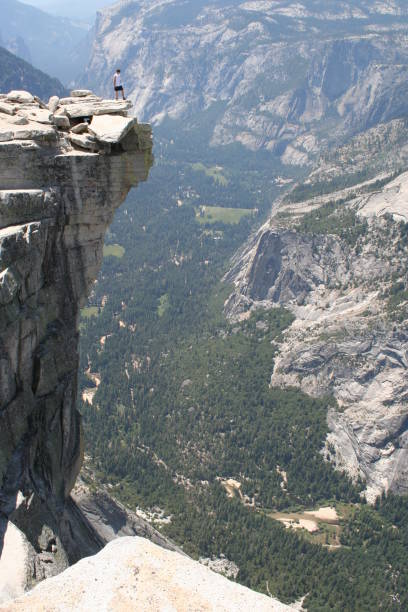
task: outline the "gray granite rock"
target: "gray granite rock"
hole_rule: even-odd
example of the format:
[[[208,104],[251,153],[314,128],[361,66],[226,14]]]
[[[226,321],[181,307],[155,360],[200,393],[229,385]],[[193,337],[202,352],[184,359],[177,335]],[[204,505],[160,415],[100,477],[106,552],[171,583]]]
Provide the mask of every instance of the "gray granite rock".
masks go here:
[[[74,511],[68,516],[65,508],[71,503],[69,495],[81,466],[83,451],[80,420],[76,407],[78,357],[78,328],[79,312],[101,265],[104,236],[116,208],[122,202],[130,188],[147,178],[152,157],[138,143],[138,137],[128,142],[126,152],[109,156],[107,147],[88,136],[104,154],[77,148],[57,126],[30,121],[25,126],[12,123],[14,116],[0,113],[0,378],[0,520],[13,515],[13,521],[27,536],[35,522],[37,535],[43,531],[39,522],[49,512],[48,528],[67,546],[67,558],[74,560],[99,548],[99,538]],[[18,100],[19,111],[41,113],[45,110],[28,95],[17,92],[10,97]],[[30,493],[44,508],[34,520],[34,505],[22,505],[15,517],[18,494],[22,489],[30,499]],[[0,524],[0,547],[4,535]],[[62,112],[57,116],[69,120]]]
[[[99,148],[98,144],[95,138],[88,134],[79,134],[70,132],[68,136],[70,142],[74,145],[84,149],[96,152]]]
[[[37,108],[25,108],[23,107],[17,111],[17,114],[26,118],[31,121],[50,125],[52,121],[52,115],[50,111],[45,109]]]
[[[81,98],[91,96],[93,95],[93,92],[89,90],[83,89],[77,89],[79,90],[75,90],[71,91],[70,96],[76,98],[76,97]]]
[[[0,113],[4,113],[10,115],[14,115],[17,109],[16,105],[8,103],[9,102],[0,101]]]
[[[86,102],[87,103],[102,101],[102,98],[92,94],[82,99],[78,97],[68,96],[70,97],[61,98],[59,103],[63,106],[74,104],[78,104]]]
[[[83,134],[87,132],[88,132],[88,126],[89,124],[85,122],[84,122],[76,125],[71,128],[71,132],[74,134]]]
[[[71,104],[67,104],[65,108],[67,115],[71,118],[91,117],[96,115],[117,114],[122,112],[126,112],[131,108],[132,104],[130,101],[116,101],[112,100],[94,101],[88,101],[85,97],[85,99],[78,98],[78,103]]]
[[[271,597],[251,590],[218,574],[201,564],[180,553],[166,550],[142,538],[128,537],[111,542],[96,557],[84,559],[55,578],[43,582],[29,593],[2,609],[9,612],[31,611],[38,612],[44,610],[44,602],[58,602],[58,612],[69,612],[74,609],[80,612],[91,610],[139,610],[145,612],[171,611],[188,612],[241,612],[246,609],[261,612],[284,612],[294,609]]]
[[[63,129],[70,129],[70,122],[67,116],[62,114],[54,114],[52,117],[52,123],[57,127]]]
[[[53,96],[49,98],[48,107],[51,113],[53,113],[57,110],[59,103],[59,97],[57,96]]]
[[[104,115],[97,115],[99,116],[94,116],[89,126],[89,132],[94,135],[98,141],[106,143],[113,143],[121,141],[137,123],[137,119],[133,117],[131,118],[118,116]]]
[[[237,287],[226,303],[226,313],[234,320],[238,320],[255,308],[287,307],[294,315],[295,321],[285,334],[271,368],[271,385],[279,387],[293,386],[314,397],[334,396],[339,405],[328,413],[329,432],[322,454],[338,468],[347,471],[353,479],[362,478],[366,485],[366,497],[371,503],[382,491],[408,494],[408,413],[406,399],[408,395],[408,337],[403,308],[399,318],[393,319],[389,306],[390,285],[396,277],[404,285],[408,263],[408,251],[402,248],[398,233],[399,223],[408,219],[408,172],[400,175],[381,189],[375,188],[367,194],[367,184],[353,187],[354,198],[347,190],[314,198],[310,201],[277,206],[271,218],[234,258],[232,267],[225,279]],[[296,227],[302,215],[336,199],[342,203],[341,212],[348,207],[368,224],[357,242],[327,231],[324,224],[313,232]]]
[[[34,96],[28,92],[23,90],[12,90],[14,91],[10,91],[7,95],[7,100],[11,102],[26,103],[34,102]]]
[[[28,125],[29,121],[27,118],[21,115],[18,115],[8,118],[8,123],[15,125]]]

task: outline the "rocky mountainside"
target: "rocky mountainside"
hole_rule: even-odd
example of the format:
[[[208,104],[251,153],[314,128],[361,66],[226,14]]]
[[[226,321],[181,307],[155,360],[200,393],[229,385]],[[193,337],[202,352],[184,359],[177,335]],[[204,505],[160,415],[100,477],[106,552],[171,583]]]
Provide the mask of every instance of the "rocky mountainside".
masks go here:
[[[50,77],[10,52],[0,47],[0,91],[10,91],[16,89],[24,89],[29,91],[41,98],[47,99],[52,95],[64,96],[67,92],[61,82]]]
[[[154,610],[172,605],[178,609],[239,610],[251,604],[258,610],[289,610],[277,600],[236,585],[189,558],[139,516],[129,511],[89,478],[76,482],[83,459],[81,419],[77,410],[78,336],[79,313],[100,268],[104,235],[116,209],[131,187],[146,179],[152,162],[151,129],[128,115],[131,102],[104,100],[85,90],[75,90],[66,98],[51,97],[47,105],[23,90],[2,94],[0,98],[0,422],[0,607],[5,610],[130,609]],[[26,598],[13,601],[38,582],[48,578]],[[95,556],[106,544],[121,537]]]
[[[336,401],[328,415],[329,432],[323,452],[326,459],[365,483],[367,499],[371,501],[383,491],[408,493],[408,478],[406,384],[408,337],[406,332],[408,293],[406,273],[408,262],[407,238],[408,226],[408,173],[383,173],[370,180],[341,189],[338,185],[339,168],[325,160],[322,165],[300,189],[294,189],[287,199],[277,204],[270,219],[237,255],[227,279],[237,286],[225,307],[231,318],[246,318],[252,309],[285,306],[296,316],[295,321],[285,333],[271,375],[271,387],[298,387],[308,394],[322,397],[332,394]],[[380,132],[392,132],[393,126],[383,126]],[[340,150],[335,159],[344,159]],[[355,141],[349,148],[358,147]],[[342,179],[347,185],[347,175]]]
[[[65,18],[50,15],[28,4],[15,0],[2,0],[1,9],[0,37],[2,46],[33,64],[37,68],[59,79],[66,84],[79,75],[86,65],[87,56],[78,57],[74,55],[76,50],[87,34],[87,26],[82,26]]]
[[[126,88],[138,115],[168,128],[173,135],[200,130],[204,146],[224,146],[238,143],[252,150],[268,150],[286,164],[304,166],[325,146],[348,139],[354,133],[406,114],[408,56],[406,46],[408,8],[403,0],[376,3],[360,0],[327,3],[319,0],[265,2],[261,1],[215,0],[208,2],[193,0],[145,0],[133,1],[127,0],[103,10],[98,18],[92,57],[82,83],[106,95],[111,91],[113,72],[119,65],[124,72]]]
[[[79,311],[99,270],[105,232],[112,219],[114,211],[124,199],[131,187],[146,179],[151,165],[151,132],[149,126],[139,125],[136,119],[127,116],[130,102],[105,101],[86,91],[77,91],[67,98],[52,97],[46,105],[26,91],[12,91],[0,97],[0,418],[0,555],[4,550],[4,537],[9,517],[23,531],[37,555],[34,576],[40,577],[59,570],[84,555],[101,548],[104,538],[97,534],[69,496],[81,467],[83,452],[80,416],[76,406],[78,358],[78,327]]]

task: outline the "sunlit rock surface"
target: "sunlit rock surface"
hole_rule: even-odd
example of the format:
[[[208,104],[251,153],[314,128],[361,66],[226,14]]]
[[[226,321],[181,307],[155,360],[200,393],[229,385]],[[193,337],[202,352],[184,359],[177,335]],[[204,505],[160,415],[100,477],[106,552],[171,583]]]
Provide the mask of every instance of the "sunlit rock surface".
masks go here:
[[[56,612],[86,611],[93,610],[114,612],[136,610],[147,612],[156,612],[160,610],[173,610],[179,612],[241,612],[245,610],[255,610],[259,612],[280,612],[293,609],[272,598],[256,593],[213,572],[206,567],[176,552],[167,551],[142,538],[122,538],[107,545],[104,550],[94,557],[84,559],[55,578],[46,580],[24,597],[0,608],[5,611]]]

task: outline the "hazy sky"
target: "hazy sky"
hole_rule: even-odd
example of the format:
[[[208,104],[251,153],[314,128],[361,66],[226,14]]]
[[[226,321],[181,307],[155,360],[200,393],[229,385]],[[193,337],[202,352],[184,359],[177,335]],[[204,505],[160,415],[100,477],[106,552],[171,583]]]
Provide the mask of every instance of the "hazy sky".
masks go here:
[[[79,20],[86,19],[95,14],[98,9],[115,3],[117,0],[19,0],[27,4],[29,4],[53,14],[75,18]]]

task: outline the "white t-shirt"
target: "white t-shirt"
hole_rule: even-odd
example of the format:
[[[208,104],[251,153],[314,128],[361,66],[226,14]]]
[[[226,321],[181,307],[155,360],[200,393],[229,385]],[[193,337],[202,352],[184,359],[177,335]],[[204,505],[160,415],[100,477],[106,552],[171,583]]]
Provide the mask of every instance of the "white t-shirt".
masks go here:
[[[115,86],[119,87],[120,86],[122,85],[121,80],[121,74],[119,73],[115,73],[114,78],[116,77]]]

